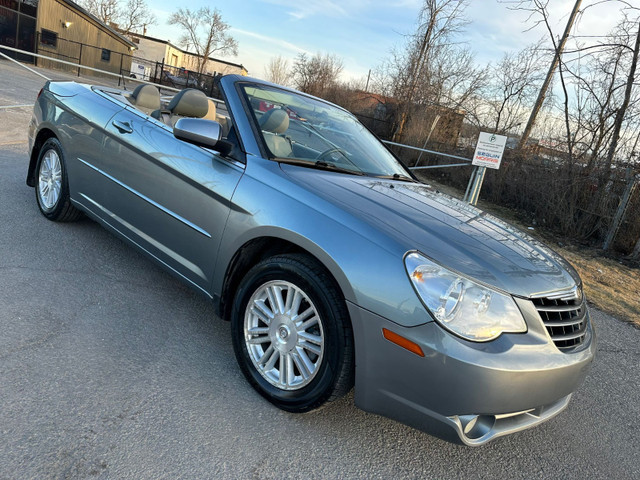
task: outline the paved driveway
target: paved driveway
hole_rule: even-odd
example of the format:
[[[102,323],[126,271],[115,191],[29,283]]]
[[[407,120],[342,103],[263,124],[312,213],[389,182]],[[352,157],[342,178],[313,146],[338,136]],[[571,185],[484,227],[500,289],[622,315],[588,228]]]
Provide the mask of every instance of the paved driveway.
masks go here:
[[[245,478],[268,479],[297,478],[640,478],[640,330],[593,310],[599,337],[599,351],[593,369],[565,412],[546,424],[475,449],[450,444],[395,422],[355,409],[351,395],[317,412],[298,416],[275,409],[248,386],[236,365],[231,346],[229,324],[215,318],[211,304],[88,219],[74,224],[52,224],[38,213],[33,190],[25,185],[27,155],[21,127],[15,137],[0,139],[0,479],[25,478]],[[0,131],[8,131],[7,116],[0,110]],[[28,121],[29,112],[12,116],[12,122]],[[0,78],[9,78],[0,61]],[[0,100],[7,89],[0,85]]]

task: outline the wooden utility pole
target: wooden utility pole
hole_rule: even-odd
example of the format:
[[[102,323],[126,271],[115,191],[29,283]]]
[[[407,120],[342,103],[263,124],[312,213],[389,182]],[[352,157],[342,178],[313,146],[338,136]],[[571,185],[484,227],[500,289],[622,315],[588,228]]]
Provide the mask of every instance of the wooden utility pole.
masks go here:
[[[546,77],[533,108],[526,126],[519,143],[518,148],[523,148],[526,144],[535,123],[537,116],[546,96],[547,91],[559,62],[567,40],[582,2],[582,0],[576,0],[574,7],[568,21],[563,35],[556,49],[554,57]]]

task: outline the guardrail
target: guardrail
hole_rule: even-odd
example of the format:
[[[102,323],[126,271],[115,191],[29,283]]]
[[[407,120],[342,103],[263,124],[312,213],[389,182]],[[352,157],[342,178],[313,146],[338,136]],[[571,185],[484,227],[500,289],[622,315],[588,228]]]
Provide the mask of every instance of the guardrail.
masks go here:
[[[35,53],[2,45],[0,45],[0,49],[2,49],[35,57],[96,72],[105,75],[116,77],[122,80],[124,85],[125,79],[139,83],[153,85],[159,88],[170,91],[179,92],[182,90],[136,78],[126,77],[121,73],[115,73],[86,66],[76,63],[58,59]],[[420,166],[415,165],[408,168],[411,170],[419,170],[468,166],[471,166],[472,160],[467,158],[435,151],[394,142],[390,141],[382,140],[384,144],[400,147],[444,157],[451,158],[464,161],[466,163],[459,163],[442,165]],[[463,200],[472,205],[476,205],[485,174],[487,168],[475,166],[472,172]],[[0,56],[9,60],[37,75],[47,80],[51,80],[50,78],[1,52]],[[222,100],[211,98],[218,103],[224,103]],[[6,108],[16,108],[22,106],[7,106]]]

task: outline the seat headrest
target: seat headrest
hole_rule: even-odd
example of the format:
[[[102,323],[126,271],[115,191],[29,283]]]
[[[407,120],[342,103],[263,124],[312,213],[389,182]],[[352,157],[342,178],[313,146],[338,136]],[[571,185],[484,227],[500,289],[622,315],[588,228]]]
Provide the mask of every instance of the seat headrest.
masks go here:
[[[207,99],[208,103],[208,109],[207,113],[203,118],[210,120],[216,121],[217,120],[216,113],[216,106],[215,102],[211,99]]]
[[[261,129],[270,132],[280,134],[285,132],[289,126],[289,116],[283,109],[271,109],[265,113],[260,117],[259,122]]]
[[[141,84],[135,88],[131,95],[135,102],[135,106],[153,110],[160,109],[161,103],[160,94],[156,86],[145,84]]]
[[[206,95],[198,89],[186,89],[181,91],[172,98],[167,108],[174,115],[189,117],[201,118],[206,115],[209,107]]]

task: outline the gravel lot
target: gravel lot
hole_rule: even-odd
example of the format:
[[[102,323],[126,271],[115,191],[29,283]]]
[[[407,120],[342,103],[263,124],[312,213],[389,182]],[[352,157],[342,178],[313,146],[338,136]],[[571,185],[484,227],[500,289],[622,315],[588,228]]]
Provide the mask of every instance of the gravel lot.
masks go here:
[[[25,185],[27,161],[26,130],[30,109],[0,111],[0,271],[0,478],[126,478],[135,479],[214,478],[271,479],[294,478],[640,478],[640,330],[592,309],[599,336],[599,351],[591,373],[564,413],[539,427],[475,449],[449,444],[406,426],[356,409],[351,395],[319,411],[297,416],[274,409],[247,385],[234,361],[228,324],[215,318],[211,304],[90,220],[67,225],[51,223],[38,213],[33,190]],[[44,81],[0,60],[0,106],[31,103]]]

